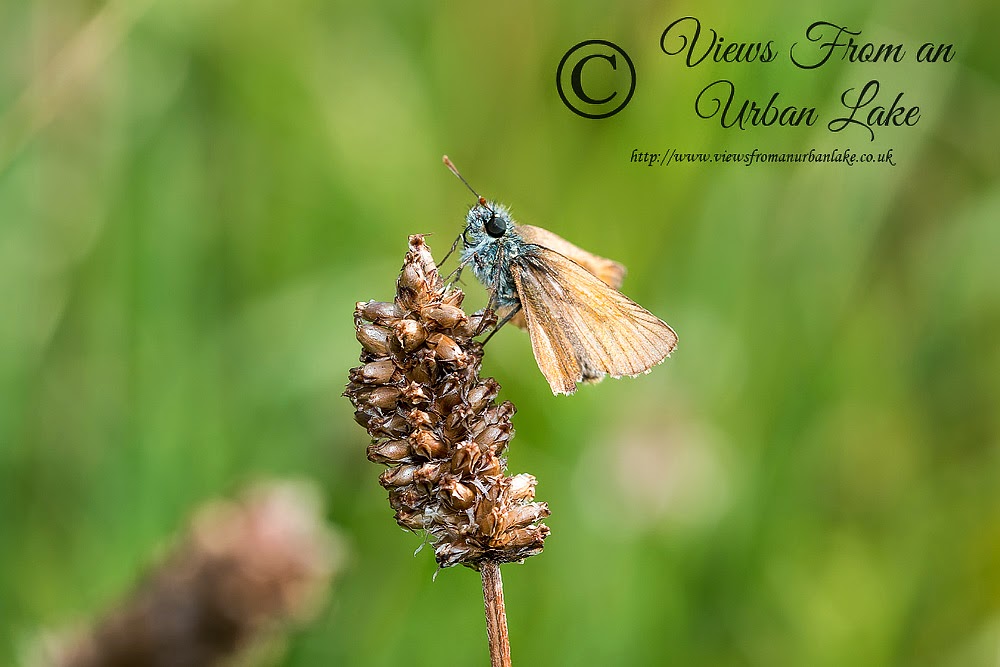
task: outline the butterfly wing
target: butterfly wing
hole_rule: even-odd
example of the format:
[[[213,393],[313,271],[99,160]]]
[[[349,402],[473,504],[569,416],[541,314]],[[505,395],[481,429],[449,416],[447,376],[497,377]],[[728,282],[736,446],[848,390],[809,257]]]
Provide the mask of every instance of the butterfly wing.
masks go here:
[[[537,245],[554,251],[565,257],[569,258],[608,285],[616,289],[621,288],[626,272],[625,266],[612,260],[593,254],[573,244],[554,233],[539,227],[528,225],[516,225],[515,232],[527,243]],[[522,329],[528,328],[523,313],[517,313],[509,322],[515,326]]]
[[[613,377],[634,376],[645,372],[665,359],[676,346],[677,336],[666,323],[570,259],[551,249],[536,245],[511,262],[511,271],[525,316],[536,361],[555,395],[574,393],[578,381],[597,381],[607,374]]]
[[[515,231],[526,242],[552,250],[572,260],[605,283],[616,289],[621,288],[626,272],[625,267],[620,263],[593,254],[573,244],[554,233],[542,228],[528,225],[517,225]]]

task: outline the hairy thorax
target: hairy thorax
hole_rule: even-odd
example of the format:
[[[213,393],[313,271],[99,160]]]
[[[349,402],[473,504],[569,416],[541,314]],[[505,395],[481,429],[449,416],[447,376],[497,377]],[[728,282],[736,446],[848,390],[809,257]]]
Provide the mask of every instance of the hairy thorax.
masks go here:
[[[517,234],[515,225],[507,209],[501,205],[490,203],[489,207],[477,205],[470,210],[466,219],[466,229],[463,235],[462,264],[471,268],[477,279],[491,291],[495,293],[495,301],[498,308],[514,306],[520,304],[511,271],[511,261],[521,255],[530,246]],[[504,234],[498,238],[492,237],[486,232],[485,224],[492,214],[504,222],[506,227]]]

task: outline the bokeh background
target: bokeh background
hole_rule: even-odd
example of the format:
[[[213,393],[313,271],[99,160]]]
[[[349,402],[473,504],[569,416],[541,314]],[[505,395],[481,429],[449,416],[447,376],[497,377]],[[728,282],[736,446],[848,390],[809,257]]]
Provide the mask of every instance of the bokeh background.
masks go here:
[[[532,473],[553,513],[546,552],[504,572],[515,665],[1000,665],[1000,73],[995,2],[964,0],[914,10],[909,2],[759,3],[449,3],[192,0],[22,1],[0,3],[0,664],[17,664],[39,633],[94,618],[123,596],[200,503],[259,478],[290,476],[316,480],[351,555],[318,620],[290,634],[279,665],[467,665],[487,663],[478,576],[462,568],[434,574],[432,554],[395,525],[350,406],[340,394],[359,353],[351,318],[355,300],[390,299],[409,233],[426,233],[440,257],[458,233],[471,197],[439,161],[447,152],[480,191],[507,203],[521,222],[541,225],[630,267],[624,291],[675,326],[681,341],[675,356],[648,376],[587,387],[571,398],[553,397],[534,365],[527,336],[511,329],[493,339],[484,366],[519,408],[510,471]],[[610,39],[630,53],[639,75],[635,98],[623,112],[602,122],[580,119],[563,107],[554,88],[555,65],[571,45],[591,38]],[[846,23],[872,42],[954,43],[951,63],[862,64],[838,61],[808,72],[789,65],[785,50],[816,19]],[[667,146],[690,151],[893,149],[896,165],[682,165],[653,169],[628,162],[633,149],[660,151]],[[693,96],[718,77],[734,80],[739,94],[817,107],[823,121],[811,128],[726,129],[693,115]],[[781,56],[773,63],[683,65],[659,52],[659,35],[669,22],[691,13],[732,41],[774,41]],[[841,92],[873,78],[922,110],[917,127],[880,129],[873,143],[860,133],[826,131]],[[468,304],[484,305],[485,291],[470,284]]]

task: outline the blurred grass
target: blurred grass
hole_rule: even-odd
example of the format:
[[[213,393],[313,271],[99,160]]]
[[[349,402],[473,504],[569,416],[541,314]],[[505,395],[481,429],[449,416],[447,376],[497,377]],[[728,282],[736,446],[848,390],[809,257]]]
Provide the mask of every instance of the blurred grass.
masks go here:
[[[322,620],[291,638],[286,665],[483,664],[485,650],[477,578],[467,571],[446,571],[432,583],[433,559],[395,526],[341,387],[359,352],[350,321],[355,300],[390,298],[408,233],[426,232],[440,255],[459,231],[470,197],[439,163],[447,152],[479,190],[511,205],[516,216],[629,265],[625,291],[676,327],[682,343],[675,357],[648,376],[586,388],[570,399],[553,399],[534,366],[527,338],[513,330],[495,338],[485,364],[519,408],[510,469],[534,473],[554,515],[546,554],[505,572],[514,657],[522,665],[996,665],[1000,641],[1000,271],[1000,175],[995,5],[969,0],[915,12],[902,3],[702,8],[696,5],[535,3],[410,5],[211,0],[207,2],[9,3],[0,9],[0,522],[0,664],[10,664],[42,627],[59,627],[91,616],[118,598],[197,503],[263,475],[311,475],[327,489],[331,519],[352,539],[354,558]],[[835,64],[807,74],[788,65],[680,67],[657,51],[660,30],[689,13],[736,41],[772,38],[786,46],[816,19],[860,26],[872,41],[954,41],[959,55],[951,64],[882,67]],[[923,109],[918,127],[883,130],[871,147],[823,128],[726,130],[693,117],[690,100],[707,82],[725,76],[754,96],[774,91],[833,110],[841,90],[877,76]],[[583,121],[563,108],[551,84],[556,64],[569,45],[593,37],[612,39],[632,54],[640,78],[635,98],[625,112],[603,122]],[[820,148],[895,149],[896,169],[805,165],[647,168],[628,164],[632,148],[657,151],[666,145],[693,151]],[[481,288],[469,286],[471,304],[486,302]]]

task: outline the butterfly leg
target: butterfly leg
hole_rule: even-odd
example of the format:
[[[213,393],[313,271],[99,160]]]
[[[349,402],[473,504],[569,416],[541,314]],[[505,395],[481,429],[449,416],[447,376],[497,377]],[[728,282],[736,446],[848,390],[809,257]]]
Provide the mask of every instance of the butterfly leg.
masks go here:
[[[487,327],[491,321],[495,321],[495,311],[497,304],[496,292],[494,290],[491,294],[486,307],[482,312],[482,317],[474,336],[480,335]]]
[[[518,304],[512,308],[510,312],[506,314],[502,320],[495,326],[488,336],[484,339],[482,344],[485,345],[501,327],[511,320],[522,309],[521,304]]]
[[[476,258],[475,254],[470,256],[470,257],[463,261],[449,274],[444,279],[446,283],[450,284],[459,280],[463,270],[468,264]]]
[[[445,263],[448,259],[456,250],[460,241],[462,241],[463,235],[461,234],[455,238],[455,239],[449,250],[444,257],[438,264],[439,267]]]

